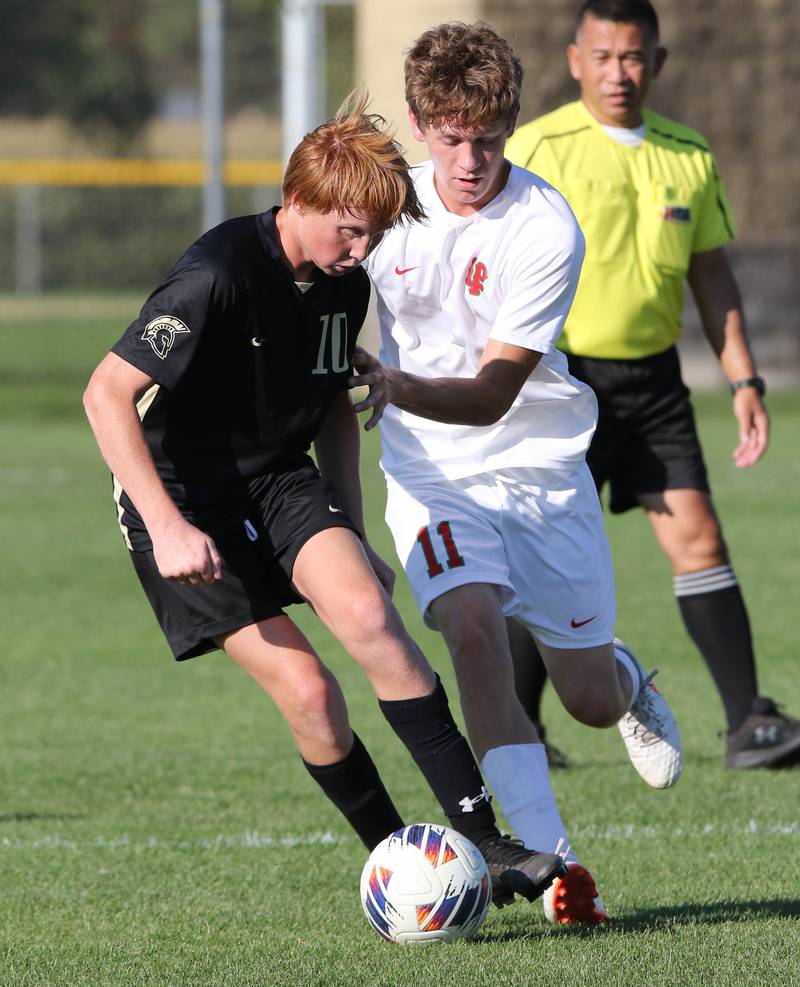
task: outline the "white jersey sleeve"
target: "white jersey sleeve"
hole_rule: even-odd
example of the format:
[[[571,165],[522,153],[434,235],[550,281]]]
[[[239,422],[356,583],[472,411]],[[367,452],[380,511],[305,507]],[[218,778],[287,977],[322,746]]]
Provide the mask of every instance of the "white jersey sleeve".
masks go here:
[[[583,236],[577,223],[560,195],[553,190],[545,190],[544,194],[553,201],[554,209],[549,222],[533,218],[520,229],[504,270],[504,289],[490,334],[493,339],[546,353],[553,349],[561,333],[576,292],[585,250]]]

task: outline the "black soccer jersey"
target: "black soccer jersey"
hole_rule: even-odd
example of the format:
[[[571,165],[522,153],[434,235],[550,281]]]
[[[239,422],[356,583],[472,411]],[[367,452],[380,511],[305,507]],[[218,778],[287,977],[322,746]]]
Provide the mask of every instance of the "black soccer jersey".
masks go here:
[[[351,370],[351,355],[368,306],[370,280],[362,270],[336,278],[316,270],[312,287],[301,293],[281,256],[275,224],[276,207],[271,212],[229,220],[208,232],[186,251],[111,351],[153,378],[156,383],[139,401],[139,412],[149,449],[167,489],[187,516],[225,500],[257,476],[300,465]],[[123,493],[120,507],[140,525],[128,499]]]

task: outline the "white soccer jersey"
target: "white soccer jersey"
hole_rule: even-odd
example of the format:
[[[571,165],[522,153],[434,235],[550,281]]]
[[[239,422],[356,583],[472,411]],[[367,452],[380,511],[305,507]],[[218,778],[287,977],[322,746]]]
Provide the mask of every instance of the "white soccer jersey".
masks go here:
[[[382,363],[422,377],[474,377],[489,338],[540,352],[544,355],[505,416],[493,426],[460,426],[432,421],[388,406],[381,422],[384,470],[398,478],[425,473],[457,478],[511,466],[567,467],[583,459],[596,424],[597,404],[591,388],[569,376],[565,355],[555,348],[576,290],[584,251],[583,235],[565,199],[542,179],[514,165],[504,189],[480,211],[465,218],[446,211],[435,189],[431,161],[413,169],[417,192],[430,220],[398,227],[388,232],[366,264],[379,293]]]

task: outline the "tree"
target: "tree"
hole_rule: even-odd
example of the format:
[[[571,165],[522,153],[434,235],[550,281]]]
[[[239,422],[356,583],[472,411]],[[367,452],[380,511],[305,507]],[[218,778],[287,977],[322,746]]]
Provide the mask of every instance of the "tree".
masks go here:
[[[35,5],[26,0],[5,0],[0,38],[0,112],[32,116],[61,115],[80,130],[107,131],[114,142],[127,143],[152,114],[156,105],[156,96],[151,75],[146,69],[146,53],[142,44],[138,16],[141,6],[133,0],[117,0],[113,5],[97,0],[40,0]]]

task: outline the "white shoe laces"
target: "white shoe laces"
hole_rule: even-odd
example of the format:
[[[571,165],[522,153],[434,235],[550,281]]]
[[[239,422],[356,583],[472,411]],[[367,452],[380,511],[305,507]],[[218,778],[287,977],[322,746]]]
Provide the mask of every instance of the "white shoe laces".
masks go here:
[[[560,837],[554,851],[555,854],[560,856],[566,861],[571,849],[571,844],[564,837]]]
[[[629,724],[632,722],[632,729],[630,735],[635,738],[644,746],[649,746],[662,740],[665,729],[665,723],[657,708],[653,690],[648,689],[653,679],[659,670],[655,668],[642,680],[638,694],[626,718]]]

